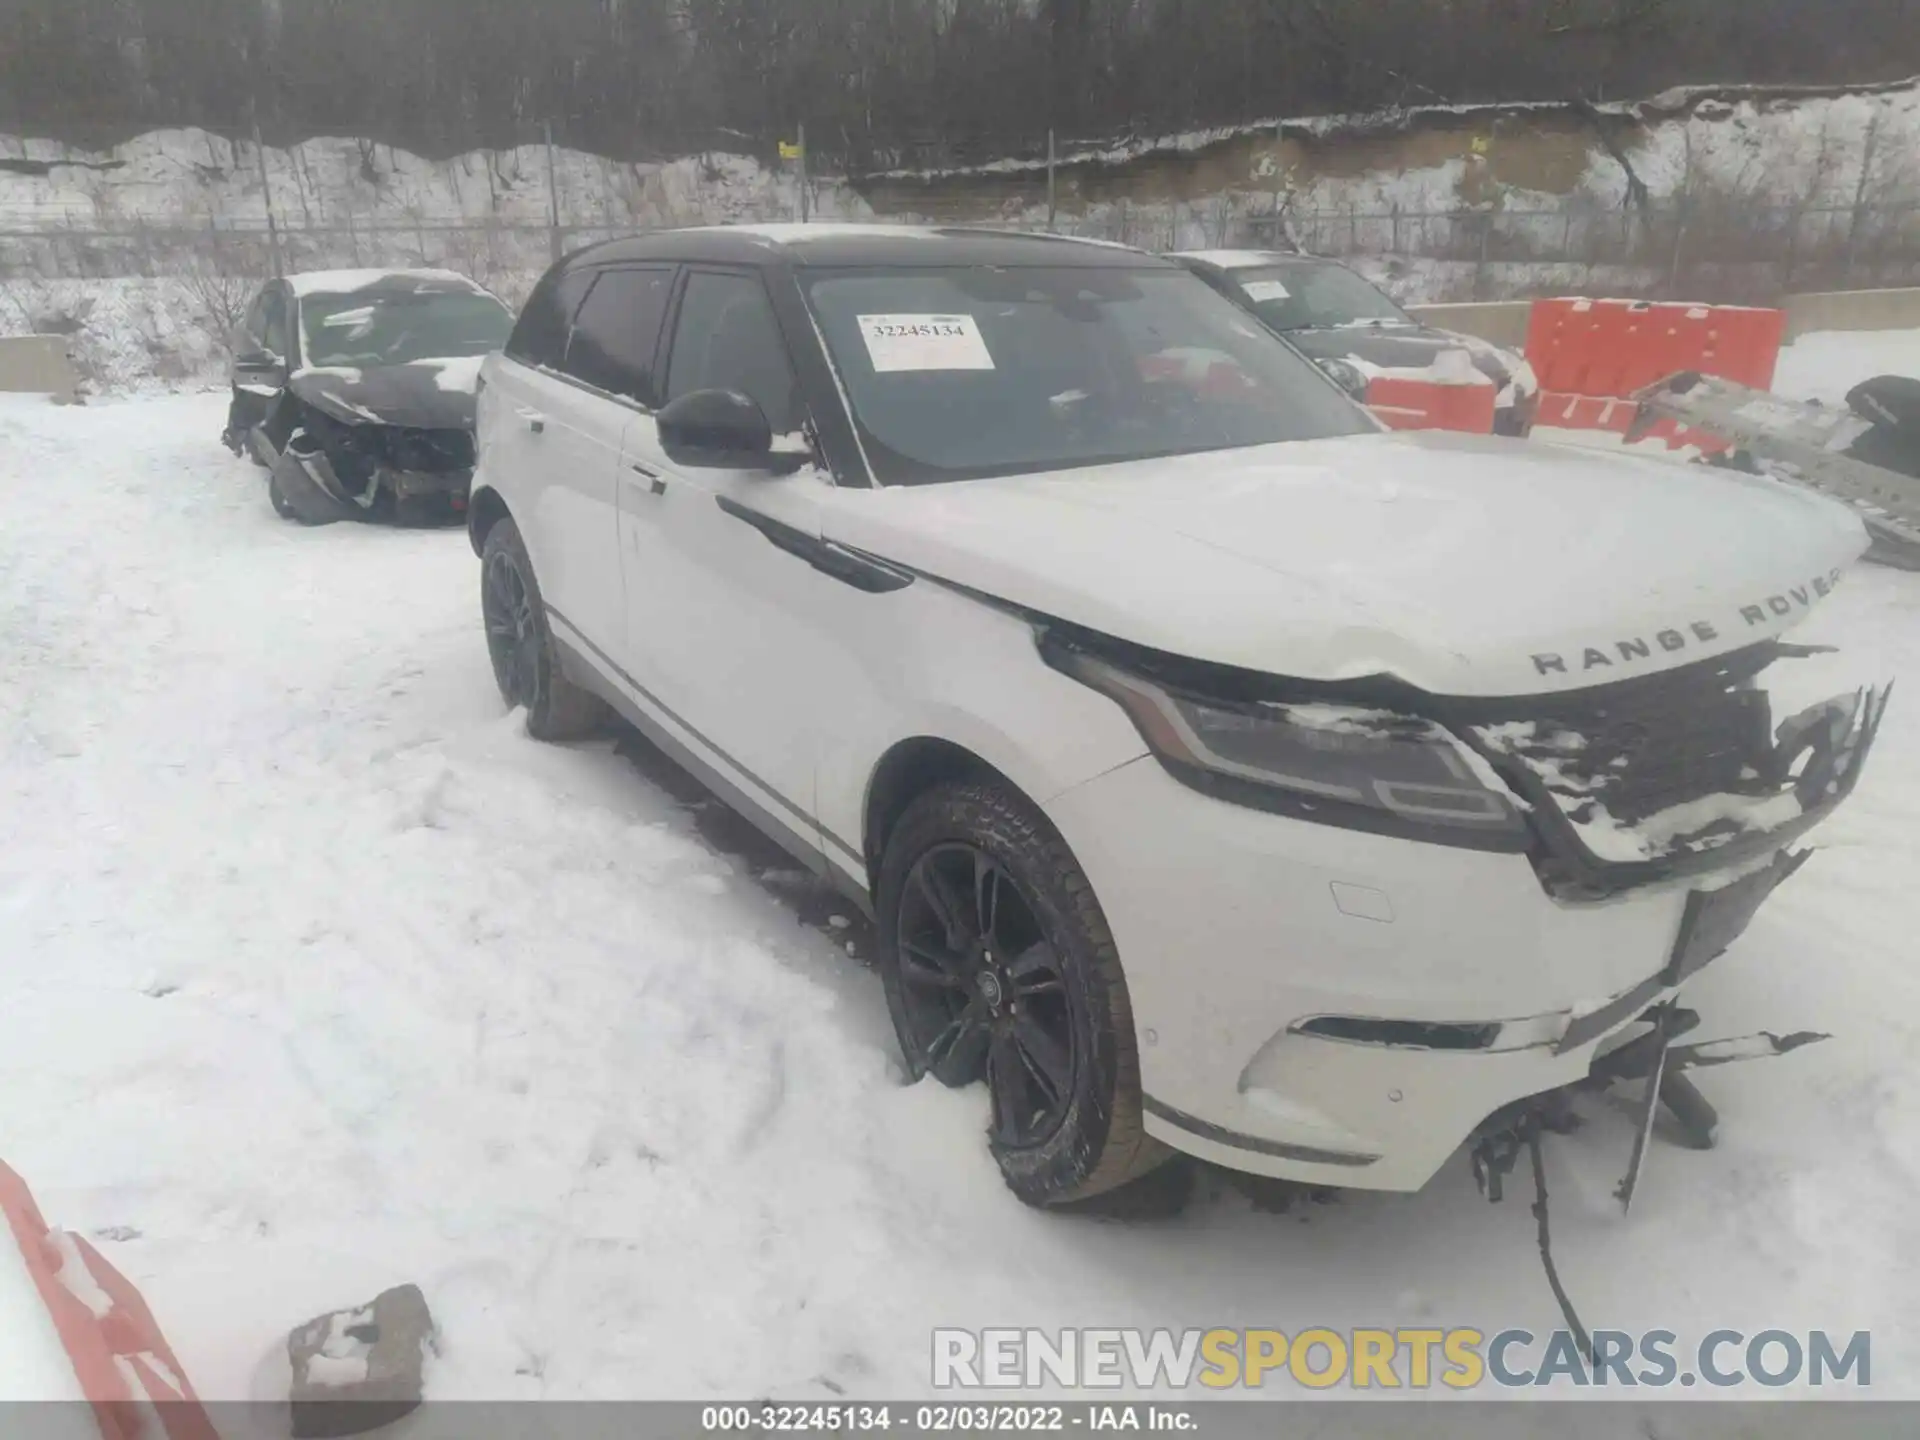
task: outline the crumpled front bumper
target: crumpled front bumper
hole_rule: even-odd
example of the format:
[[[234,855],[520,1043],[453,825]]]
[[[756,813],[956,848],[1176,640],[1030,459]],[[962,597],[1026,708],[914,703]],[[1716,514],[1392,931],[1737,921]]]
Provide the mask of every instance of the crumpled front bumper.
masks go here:
[[[463,508],[470,490],[474,473],[473,467],[441,471],[404,470],[384,463],[375,463],[370,469],[367,483],[361,487],[350,486],[342,479],[325,450],[301,434],[289,443],[288,454],[320,492],[338,505],[364,511],[371,508],[383,488],[401,502],[440,496]]]
[[[1045,807],[1088,873],[1119,947],[1131,997],[1148,1131],[1176,1149],[1237,1170],[1338,1187],[1419,1190],[1488,1116],[1505,1105],[1586,1079],[1596,1057],[1676,988],[1663,981],[1689,913],[1690,885],[1679,880],[1588,903],[1549,897],[1526,856],[1474,851],[1343,830],[1231,806],[1184,788],[1148,757],[1059,795]],[[1341,1024],[1316,1034],[1317,1022],[1358,1020],[1407,1023],[1384,1044]],[[1435,1043],[1406,1043],[1424,1025]]]

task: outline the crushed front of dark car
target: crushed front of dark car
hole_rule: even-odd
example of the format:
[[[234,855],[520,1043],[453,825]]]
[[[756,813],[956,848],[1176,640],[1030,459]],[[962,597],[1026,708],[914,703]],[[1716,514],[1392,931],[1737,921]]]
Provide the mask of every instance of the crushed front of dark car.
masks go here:
[[[464,513],[476,463],[475,412],[481,362],[510,332],[512,315],[498,299],[462,277],[433,272],[349,273],[292,277],[279,283],[294,321],[285,329],[291,362],[267,385],[237,386],[226,441],[238,453],[250,452],[269,471],[269,495],[278,513],[313,525],[345,519],[450,519]]]

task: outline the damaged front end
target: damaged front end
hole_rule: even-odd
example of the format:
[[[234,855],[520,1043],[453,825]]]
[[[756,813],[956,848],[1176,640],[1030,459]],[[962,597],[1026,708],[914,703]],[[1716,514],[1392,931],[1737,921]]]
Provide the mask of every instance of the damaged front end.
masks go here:
[[[1499,704],[1452,707],[1451,725],[1528,805],[1535,832],[1534,864],[1544,886],[1559,900],[1595,900],[1648,884],[1717,872],[1723,876],[1792,842],[1832,812],[1853,790],[1886,708],[1890,685],[1825,692],[1818,662],[1835,652],[1771,641],[1714,660],[1590,689]]]
[[[1852,792],[1883,715],[1891,686],[1863,687],[1835,671],[1830,650],[1769,641],[1711,660],[1587,689],[1498,700],[1431,695],[1388,676],[1341,682],[1306,682],[1169,656],[1054,621],[1039,624],[1041,654],[1051,666],[1113,697],[1129,713],[1160,763],[1182,783],[1224,800],[1328,824],[1455,846],[1527,854],[1544,889],[1558,901],[1595,901],[1643,887],[1700,876],[1702,889],[1725,883],[1785,848],[1829,814]]]
[[[475,440],[470,430],[416,428],[365,421],[347,424],[308,406],[299,430],[288,443],[288,453],[295,456],[312,482],[338,504],[371,513],[388,502],[400,505],[438,498],[454,510],[464,510],[475,466]]]
[[[350,519],[387,519],[437,510],[452,516],[466,509],[477,458],[470,395],[439,390],[425,366],[343,375],[314,371],[297,375],[263,421],[246,433],[245,444],[270,473],[270,490],[277,510],[311,525]]]
[[[1684,986],[1739,938],[1759,908],[1809,857],[1794,845],[1854,790],[1885,713],[1891,686],[1862,686],[1839,651],[1772,641],[1666,672],[1576,691],[1500,699],[1437,697],[1385,676],[1343,682],[1311,683],[1180,659],[1049,621],[1038,625],[1041,652],[1053,667],[1111,695],[1129,714],[1167,772],[1212,797],[1318,823],[1423,842],[1524,856],[1543,891],[1568,912],[1647,890],[1678,898],[1677,927],[1635,983],[1547,1014],[1444,1016],[1454,1024],[1389,1015],[1320,1014],[1295,1022],[1293,1033],[1353,1044],[1494,1056],[1525,1050],[1597,1056],[1576,1090],[1652,1075],[1650,1098],[1711,1131],[1711,1110],[1679,1072],[1795,1048],[1767,1037],[1721,1042],[1669,1058],[1674,1006]],[[1553,1097],[1534,1096],[1518,1106],[1531,1123],[1552,1109]],[[1494,1117],[1492,1133],[1512,1130],[1511,1117]]]

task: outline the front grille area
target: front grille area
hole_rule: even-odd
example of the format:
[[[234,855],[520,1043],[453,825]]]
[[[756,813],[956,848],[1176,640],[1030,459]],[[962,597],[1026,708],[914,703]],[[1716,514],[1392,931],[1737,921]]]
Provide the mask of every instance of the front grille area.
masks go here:
[[[389,464],[398,469],[432,472],[454,471],[474,468],[476,453],[474,438],[470,431],[455,429],[414,429],[399,427],[381,427],[378,433]]]
[[[1581,798],[1603,805],[1614,820],[1627,825],[1712,794],[1763,795],[1777,792],[1779,777],[1772,775],[1772,720],[1769,696],[1749,683],[1771,653],[1735,657],[1559,697],[1543,697],[1530,703],[1525,719],[1478,728],[1482,741],[1528,766],[1554,794],[1576,802],[1568,817],[1579,822]]]
[[[1534,867],[1549,892],[1567,899],[1596,899],[1644,883],[1729,865],[1789,842],[1851,793],[1885,712],[1890,686],[1844,691],[1775,721],[1770,684],[1784,678],[1767,667],[1820,652],[1770,641],[1719,659],[1612,685],[1455,712],[1448,721],[1518,793],[1532,810]]]

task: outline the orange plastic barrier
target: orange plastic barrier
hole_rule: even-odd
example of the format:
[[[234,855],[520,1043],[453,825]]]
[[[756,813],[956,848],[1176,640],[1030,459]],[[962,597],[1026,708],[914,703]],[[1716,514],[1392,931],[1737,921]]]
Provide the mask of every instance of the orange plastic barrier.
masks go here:
[[[92,1408],[103,1440],[220,1440],[217,1433],[141,1296],[84,1238],[48,1229],[24,1181],[0,1162],[0,1207]]]
[[[1375,377],[1369,382],[1366,403],[1377,417],[1394,430],[1440,429],[1490,435],[1494,426],[1497,392],[1490,383],[1452,384],[1393,377]]]
[[[1530,313],[1526,357],[1538,376],[1542,393],[1536,424],[1547,428],[1600,430],[1624,434],[1636,412],[1626,397],[1677,373],[1691,371],[1727,379],[1761,390],[1771,389],[1785,332],[1785,313],[1775,310],[1618,300],[1557,299],[1534,302]],[[1727,448],[1723,441],[1663,421],[1650,435],[1674,448],[1689,444],[1709,453]]]

